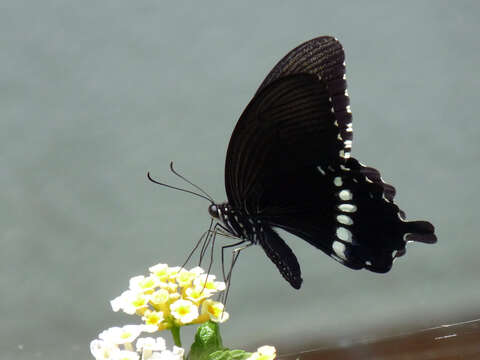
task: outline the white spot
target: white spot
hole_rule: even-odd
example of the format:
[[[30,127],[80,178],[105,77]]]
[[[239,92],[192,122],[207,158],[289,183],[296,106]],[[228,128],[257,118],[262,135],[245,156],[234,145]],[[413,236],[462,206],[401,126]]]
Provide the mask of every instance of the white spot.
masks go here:
[[[329,98],[329,102],[332,102],[332,98],[330,96]]]
[[[325,171],[320,167],[322,166],[317,166],[318,171],[323,175],[326,175]]]
[[[343,182],[341,177],[335,177],[333,182],[335,186],[339,187],[343,185]]]
[[[352,140],[345,140],[344,142],[344,146],[347,148],[351,148],[352,146]]]
[[[329,255],[335,260],[343,264],[346,262],[344,261],[346,260],[342,259],[335,254],[333,253]]]
[[[347,132],[351,132],[353,131],[352,127],[352,123],[348,123],[346,129]]]
[[[337,134],[337,139],[339,140],[343,140],[340,133]]]
[[[364,263],[368,266],[371,266],[373,264],[369,261],[367,261]]]
[[[338,204],[338,209],[344,212],[352,213],[357,211],[357,207],[355,205],[351,204],[340,204],[339,206]]]
[[[355,178],[353,178],[353,182],[358,183],[358,180]]]
[[[330,110],[332,114],[333,112],[334,114],[334,108],[332,106]]]
[[[334,126],[338,127],[338,123],[336,119],[334,122]]]
[[[330,165],[328,167],[328,171],[329,169],[332,173],[333,172],[335,171],[333,167]]]
[[[346,248],[345,244],[342,243],[338,241],[334,241],[332,245],[332,248],[333,250],[341,259],[346,260],[347,260],[345,253]]]
[[[350,171],[350,169],[346,167],[342,164],[340,164],[340,168],[344,171]]]
[[[346,189],[342,190],[338,193],[340,199],[344,201],[347,201],[352,199],[353,197],[353,195],[350,190]]]
[[[371,183],[373,183],[373,181],[372,181],[367,177],[365,177],[366,182]]]
[[[409,240],[408,237],[413,233],[405,233],[403,236],[403,240],[408,243],[408,242],[412,242],[414,240]]]
[[[347,88],[344,92],[344,94],[347,98],[349,96]]]
[[[353,221],[349,216],[345,215],[338,215],[336,218],[339,223],[346,225],[352,225],[353,223]]]
[[[385,201],[390,203],[391,201],[385,197],[385,194],[382,194],[382,197]]]
[[[347,229],[343,227],[338,227],[336,231],[336,235],[340,240],[351,243],[352,241],[352,233]]]
[[[344,159],[345,157],[345,159],[349,159],[350,157],[350,152],[348,151],[346,152],[345,153]]]
[[[347,113],[351,113],[351,109],[350,105],[347,105],[346,107],[346,111]]]
[[[345,66],[346,66],[346,64],[344,60],[342,65]]]
[[[343,75],[343,80],[346,80],[346,74]]]
[[[345,157],[345,153],[344,150],[340,150],[339,152],[339,156],[343,158]]]

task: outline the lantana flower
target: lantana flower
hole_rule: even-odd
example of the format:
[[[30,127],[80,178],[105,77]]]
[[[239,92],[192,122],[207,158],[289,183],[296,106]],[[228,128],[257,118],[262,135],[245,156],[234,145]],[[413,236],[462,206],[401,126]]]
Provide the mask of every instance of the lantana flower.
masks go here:
[[[197,306],[193,302],[186,300],[180,299],[171,304],[170,307],[171,313],[176,320],[183,324],[187,324],[190,323],[197,318],[199,314]]]
[[[271,360],[275,359],[276,355],[276,351],[275,347],[267,345],[266,345],[259,347],[256,352],[252,353],[248,359],[246,360]]]
[[[226,351],[222,344],[218,324],[224,322],[229,319],[229,314],[222,303],[212,300],[212,296],[226,289],[225,282],[217,281],[215,275],[207,274],[201,267],[195,267],[189,270],[179,267],[170,267],[166,264],[160,263],[149,268],[150,274],[136,276],[130,279],[128,289],[110,302],[114,312],[122,311],[128,314],[140,316],[142,323],[138,325],[126,325],[122,327],[112,327],[100,333],[99,338],[92,341],[90,347],[92,355],[98,360],[183,360],[185,350],[181,347],[180,334],[180,328],[186,325],[195,324],[202,324],[197,331],[208,329],[208,335],[216,339],[213,343],[218,343],[218,349],[210,349],[207,351]],[[248,360],[273,360],[276,355],[275,347],[263,346],[249,356]],[[163,338],[144,337],[140,338],[141,333],[153,333],[164,330],[170,330],[172,334],[175,345],[171,351],[167,349]],[[202,345],[199,343],[195,345],[197,353]],[[196,354],[201,358],[206,354]]]
[[[206,300],[202,303],[201,314],[208,314],[209,318],[213,321],[215,322],[222,323],[229,319],[229,313],[224,310],[224,306],[222,303],[210,300]]]
[[[184,325],[204,323],[210,320],[217,322],[224,322],[229,318],[228,313],[224,310],[223,305],[219,302],[207,299],[219,292],[225,290],[226,286],[224,282],[216,280],[214,275],[206,274],[202,268],[196,267],[189,270],[176,266],[171,268],[166,264],[162,263],[149,267],[150,274],[135,276],[129,280],[129,289],[125,291],[119,296],[111,301],[113,311],[122,311],[128,314],[140,315],[145,325],[156,325],[158,330],[173,329]],[[202,304],[208,300],[207,305]]]

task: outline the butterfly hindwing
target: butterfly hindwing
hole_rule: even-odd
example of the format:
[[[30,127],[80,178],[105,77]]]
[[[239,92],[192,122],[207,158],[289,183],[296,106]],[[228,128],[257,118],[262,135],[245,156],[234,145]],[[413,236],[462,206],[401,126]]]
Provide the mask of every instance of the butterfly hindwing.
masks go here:
[[[264,195],[265,202],[274,206],[262,212],[262,219],[273,226],[277,226],[305,240],[344,265],[354,269],[366,268],[371,271],[383,273],[389,271],[395,258],[404,254],[407,240],[431,243],[436,241],[432,224],[424,221],[406,221],[403,213],[393,201],[394,187],[383,182],[377,170],[363,166],[356,160],[351,158],[343,165],[305,169],[299,174],[283,174],[281,186],[273,186]],[[281,195],[293,187],[293,194],[289,196]]]

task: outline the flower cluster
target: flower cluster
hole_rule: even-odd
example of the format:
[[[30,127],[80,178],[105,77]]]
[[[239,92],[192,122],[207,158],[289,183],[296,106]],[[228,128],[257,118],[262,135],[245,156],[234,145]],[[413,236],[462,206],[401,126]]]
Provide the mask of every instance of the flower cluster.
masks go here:
[[[174,346],[172,351],[166,349],[165,340],[160,337],[154,338],[150,337],[142,338],[137,338],[142,331],[151,331],[151,328],[140,325],[127,325],[123,327],[113,327],[106,330],[99,334],[99,338],[92,341],[90,345],[90,349],[93,356],[98,360],[183,360],[184,349]]]
[[[229,314],[225,311],[222,303],[210,299],[215,293],[225,290],[225,282],[215,281],[215,275],[205,274],[204,270],[199,267],[195,267],[189,271],[180,267],[170,267],[166,264],[158,264],[149,268],[150,274],[146,276],[140,275],[130,279],[129,289],[111,301],[112,310],[117,311],[121,310],[128,314],[136,314],[142,317],[145,325],[154,326],[156,330],[170,329],[189,324],[197,324],[206,322],[210,320],[221,323],[229,319]]]

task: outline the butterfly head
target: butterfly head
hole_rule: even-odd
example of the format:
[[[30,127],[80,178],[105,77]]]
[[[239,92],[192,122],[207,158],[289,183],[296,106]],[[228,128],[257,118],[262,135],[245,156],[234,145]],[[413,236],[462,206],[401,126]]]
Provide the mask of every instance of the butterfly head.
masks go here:
[[[220,207],[216,204],[213,203],[209,205],[208,210],[209,213],[211,217],[215,219],[219,219],[220,217]]]

